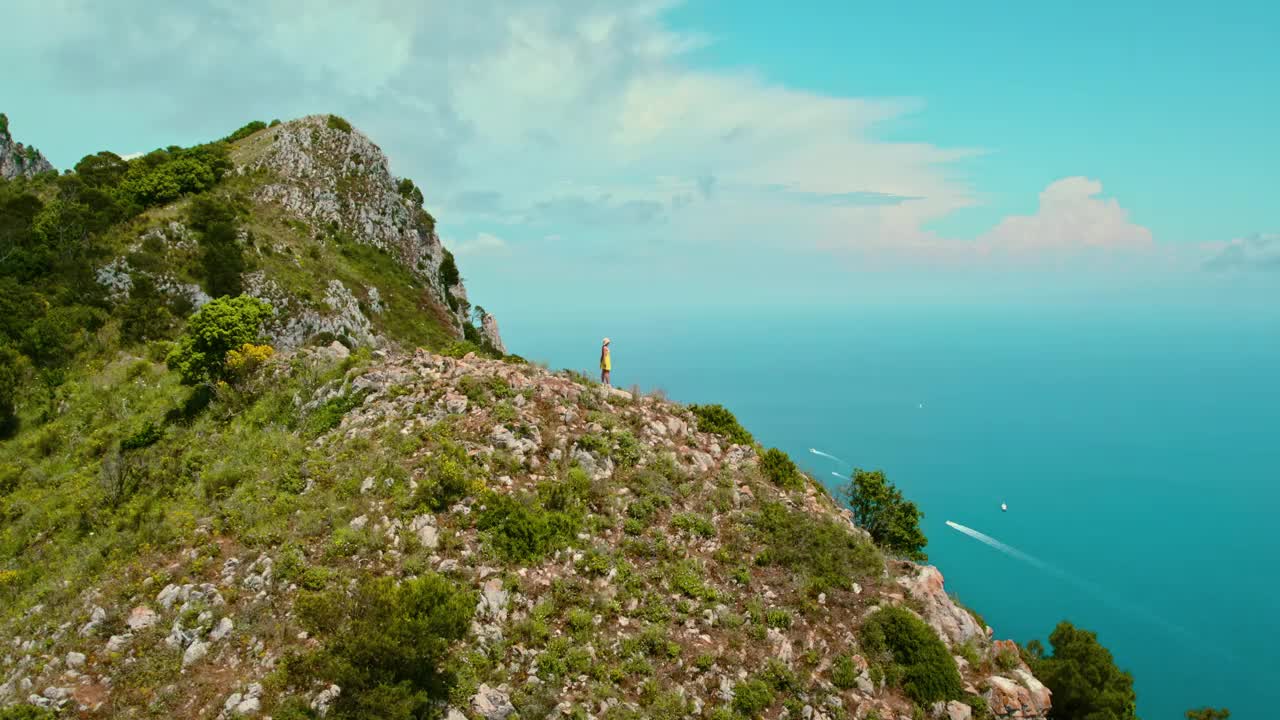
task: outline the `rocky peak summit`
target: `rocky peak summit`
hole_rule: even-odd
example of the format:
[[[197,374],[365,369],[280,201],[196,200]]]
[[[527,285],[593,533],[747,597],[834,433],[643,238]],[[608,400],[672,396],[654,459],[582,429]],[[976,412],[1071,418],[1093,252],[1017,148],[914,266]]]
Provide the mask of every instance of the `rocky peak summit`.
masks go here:
[[[264,173],[270,178],[254,190],[255,199],[276,204],[290,217],[343,233],[356,241],[392,254],[403,266],[428,285],[451,312],[455,330],[461,334],[470,321],[471,306],[453,260],[435,232],[435,220],[423,207],[423,194],[409,179],[393,177],[388,159],[377,144],[341,118],[331,115],[312,115],[262,130],[239,142],[233,153],[240,174]],[[495,347],[502,344],[496,335],[488,339]]]
[[[0,177],[11,179],[19,177],[31,177],[43,172],[56,170],[51,163],[35,148],[15,141],[10,134],[8,118],[4,113],[0,113]]]
[[[266,331],[274,347],[296,348],[315,340],[341,339],[348,345],[440,346],[461,339],[500,354],[505,351],[495,319],[471,304],[454,258],[436,235],[434,218],[423,208],[424,194],[410,179],[393,177],[388,158],[374,142],[343,119],[332,115],[314,115],[287,122],[251,123],[225,139],[230,171],[206,193],[236,216],[237,245],[244,250],[245,262],[236,264],[246,293],[270,303],[275,311]],[[197,308],[218,292],[195,278],[190,270],[209,256],[205,234],[191,215],[193,200],[180,200],[144,215],[144,229],[98,269],[98,279],[118,302],[129,300],[137,277],[145,276],[167,296]],[[130,163],[163,163],[163,150]]]

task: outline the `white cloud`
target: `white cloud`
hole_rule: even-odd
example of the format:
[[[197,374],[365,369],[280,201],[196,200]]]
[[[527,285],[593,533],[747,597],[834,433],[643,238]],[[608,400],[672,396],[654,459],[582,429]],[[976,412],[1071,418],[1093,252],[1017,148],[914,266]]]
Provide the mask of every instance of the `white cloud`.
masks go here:
[[[259,115],[264,119],[330,111],[344,114],[386,149],[397,173],[417,180],[444,232],[473,238],[457,244],[459,254],[503,252],[508,246],[493,233],[572,254],[582,242],[731,247],[737,252],[821,249],[857,262],[976,263],[1040,256],[1145,251],[1153,239],[1115,200],[1099,198],[1101,183],[1077,177],[1058,180],[1043,191],[1036,214],[1005,219],[974,241],[942,237],[926,229],[929,223],[977,202],[977,194],[953,167],[979,150],[883,140],[877,130],[924,108],[919,99],[834,97],[791,88],[750,72],[698,68],[687,54],[715,39],[671,29],[662,12],[677,2],[654,0],[627,5],[601,0],[444,1],[376,0],[356,4],[325,0],[301,6],[293,0],[209,0],[145,13],[121,13],[103,4],[22,3],[10,16],[12,34],[23,36],[24,66],[39,74],[49,97],[72,97],[88,86],[119,98],[118,105],[94,110],[183,127],[195,125],[214,138]]]
[[[1213,271],[1256,270],[1280,272],[1280,233],[1254,233],[1245,237],[1234,239],[1228,242],[1207,245],[1206,249],[1212,252],[1212,256],[1205,262],[1205,268]]]
[[[1150,230],[1129,221],[1128,214],[1115,199],[1105,199],[1097,197],[1103,190],[1100,182],[1082,177],[1068,177],[1051,183],[1040,195],[1039,210],[1034,216],[1008,216],[979,239],[979,244],[993,251],[1018,252],[1041,250],[1066,250],[1076,248],[1115,250],[1143,250],[1152,248],[1153,240]]]
[[[481,232],[470,240],[454,241],[446,241],[445,245],[456,255],[460,256],[475,255],[497,255],[507,253],[509,248],[504,240],[492,234]]]

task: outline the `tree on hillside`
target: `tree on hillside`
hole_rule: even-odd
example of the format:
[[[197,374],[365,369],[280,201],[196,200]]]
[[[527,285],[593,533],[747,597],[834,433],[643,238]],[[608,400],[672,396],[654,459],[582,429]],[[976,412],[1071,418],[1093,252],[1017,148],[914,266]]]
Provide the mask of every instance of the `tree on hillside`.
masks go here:
[[[1185,714],[1186,720],[1229,720],[1230,716],[1230,712],[1227,708],[1215,709],[1206,707],[1206,708],[1188,710]]]
[[[20,378],[20,368],[21,356],[15,351],[5,345],[0,344],[0,439],[10,437],[17,428],[18,423],[15,400]]]
[[[237,209],[231,201],[224,198],[203,194],[194,198],[188,212],[188,225],[199,233],[201,252],[200,260],[205,280],[205,289],[211,297],[234,296],[239,295],[243,288],[241,277],[246,267],[243,251],[239,243],[237,227]]]
[[[1063,620],[1048,637],[1053,650],[1052,655],[1045,656],[1038,640],[1028,644],[1029,663],[1034,673],[1052,692],[1051,720],[1136,720],[1136,697],[1131,674],[1118,668],[1109,650],[1098,642],[1096,633],[1076,627]]]
[[[88,186],[96,188],[104,187],[113,188],[122,180],[129,168],[128,163],[115,153],[108,151],[102,151],[95,154],[85,156],[74,167],[76,175]]]
[[[184,384],[221,381],[227,376],[226,360],[228,352],[259,341],[262,324],[273,313],[270,304],[249,296],[241,295],[233,298],[223,297],[210,301],[192,316],[183,334],[167,358],[167,365],[180,373]]]
[[[843,488],[843,493],[853,513],[856,524],[869,532],[873,540],[882,547],[916,561],[925,562],[928,556],[922,551],[928,542],[919,527],[919,521],[924,515],[913,502],[907,501],[898,489],[889,482],[882,471],[866,471],[856,468],[850,483]]]

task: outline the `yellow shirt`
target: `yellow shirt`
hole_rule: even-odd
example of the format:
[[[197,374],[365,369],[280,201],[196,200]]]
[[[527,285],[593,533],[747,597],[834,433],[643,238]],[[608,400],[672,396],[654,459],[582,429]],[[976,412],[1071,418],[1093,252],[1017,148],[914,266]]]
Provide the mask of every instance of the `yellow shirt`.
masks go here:
[[[600,369],[607,371],[611,370],[611,356],[608,346],[602,348],[602,352],[600,364]]]

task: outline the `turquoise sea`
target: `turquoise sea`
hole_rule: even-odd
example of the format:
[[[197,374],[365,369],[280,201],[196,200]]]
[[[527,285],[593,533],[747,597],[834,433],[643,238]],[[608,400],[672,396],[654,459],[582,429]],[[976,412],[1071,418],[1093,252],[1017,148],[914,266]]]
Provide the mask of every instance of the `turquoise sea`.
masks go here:
[[[615,385],[662,389],[679,402],[723,402],[764,443],[782,448],[814,475],[834,485],[853,466],[881,470],[924,510],[930,560],[942,570],[949,590],[980,612],[1004,639],[1044,638],[1061,618],[1095,631],[1135,679],[1143,720],[1179,720],[1191,706],[1228,706],[1234,720],[1271,720],[1280,706],[1280,583],[1275,526],[1280,505],[1280,310],[1256,307],[1244,312],[1063,307],[1031,311],[992,307],[843,309],[812,313],[708,312],[704,314],[549,315],[530,309],[503,317],[505,337],[514,351],[557,367],[594,368],[601,335],[613,338]],[[947,519],[978,530],[1036,559],[1042,567],[1003,553],[945,526]],[[811,454],[810,447],[838,456],[849,465]]]

